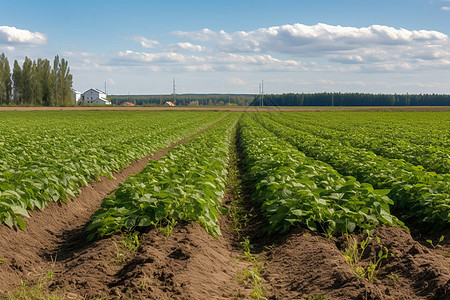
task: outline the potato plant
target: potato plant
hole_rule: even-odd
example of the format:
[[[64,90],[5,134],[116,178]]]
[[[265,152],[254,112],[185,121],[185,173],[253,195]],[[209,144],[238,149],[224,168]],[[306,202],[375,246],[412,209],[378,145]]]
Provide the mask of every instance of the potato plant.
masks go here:
[[[68,198],[74,198],[80,191],[80,187],[102,176],[111,176],[112,172],[117,171],[134,161],[163,148],[206,127],[224,114],[217,112],[131,112],[107,112],[103,111],[73,112],[0,112],[0,221],[11,227],[16,226],[24,230],[26,224],[22,217],[28,217],[28,209],[42,209],[50,202],[62,201],[66,203]]]
[[[131,230],[153,226],[164,228],[168,234],[176,223],[180,221],[198,221],[205,229],[209,233],[214,236],[220,236],[220,229],[217,223],[221,207],[221,202],[225,192],[225,186],[227,174],[227,161],[229,152],[231,132],[237,121],[239,114],[230,114],[206,131],[191,139],[187,142],[172,149],[161,159],[156,161],[150,161],[141,173],[131,176],[119,186],[114,195],[105,198],[100,209],[92,216],[90,225],[86,228],[89,233],[88,239],[100,238],[124,230]]]

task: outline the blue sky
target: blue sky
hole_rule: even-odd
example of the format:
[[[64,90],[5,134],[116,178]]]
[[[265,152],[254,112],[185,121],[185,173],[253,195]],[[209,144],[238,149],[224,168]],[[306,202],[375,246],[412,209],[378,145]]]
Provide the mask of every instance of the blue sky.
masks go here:
[[[25,57],[52,59],[57,54],[67,59],[74,77],[74,88],[83,91],[91,87],[103,89],[106,81],[109,94],[169,94],[172,90],[172,78],[176,77],[177,93],[257,93],[259,82],[264,79],[265,93],[304,92],[438,93],[450,93],[450,0],[377,0],[360,0],[234,1],[52,1],[0,1],[0,52],[4,52],[12,64],[15,58],[21,63]]]

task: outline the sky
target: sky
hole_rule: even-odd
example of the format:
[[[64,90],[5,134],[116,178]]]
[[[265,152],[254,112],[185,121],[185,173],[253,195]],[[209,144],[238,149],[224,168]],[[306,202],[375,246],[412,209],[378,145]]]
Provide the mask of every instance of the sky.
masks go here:
[[[11,67],[15,59],[21,64],[26,56],[32,59],[45,58],[52,61],[56,54],[68,61],[73,79],[73,87],[82,92],[90,88],[107,89],[107,94],[172,94],[172,78],[176,79],[176,93],[238,93],[257,94],[263,80],[265,94],[332,92],[393,93],[427,93],[450,94],[450,0],[298,0],[256,1],[232,0],[186,1],[176,0],[120,1],[110,0],[46,1],[0,0],[0,49],[9,59]]]

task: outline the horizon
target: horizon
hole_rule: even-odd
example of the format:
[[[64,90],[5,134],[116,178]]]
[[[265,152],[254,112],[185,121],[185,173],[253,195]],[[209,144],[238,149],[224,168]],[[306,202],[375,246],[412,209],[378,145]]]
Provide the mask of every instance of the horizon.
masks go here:
[[[46,5],[35,1],[2,1],[2,21],[0,25],[0,53],[4,52],[11,64],[16,59],[21,65],[26,55],[32,59],[45,58],[51,60],[57,55],[68,60],[74,79],[72,88],[82,91],[92,88],[103,89],[106,84],[108,95],[159,95],[172,93],[172,78],[176,79],[176,94],[234,94],[257,95],[259,83],[264,80],[264,94],[303,93],[431,94],[450,94],[450,0],[346,1],[297,1],[291,0],[273,1],[222,1],[210,2],[202,0],[185,2],[135,1],[124,3],[117,1],[79,1],[75,3],[60,3],[54,0],[46,1]]]

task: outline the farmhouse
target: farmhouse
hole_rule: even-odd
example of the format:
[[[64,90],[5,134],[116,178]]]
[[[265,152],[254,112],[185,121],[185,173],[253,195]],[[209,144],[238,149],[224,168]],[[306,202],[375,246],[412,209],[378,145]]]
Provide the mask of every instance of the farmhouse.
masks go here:
[[[95,104],[104,104],[109,105],[112,103],[111,102],[107,100],[106,95],[105,93],[97,89],[92,88],[83,93],[83,99],[84,103]]]
[[[176,106],[173,102],[169,101],[166,101],[164,105],[164,106],[168,106],[172,107]]]

